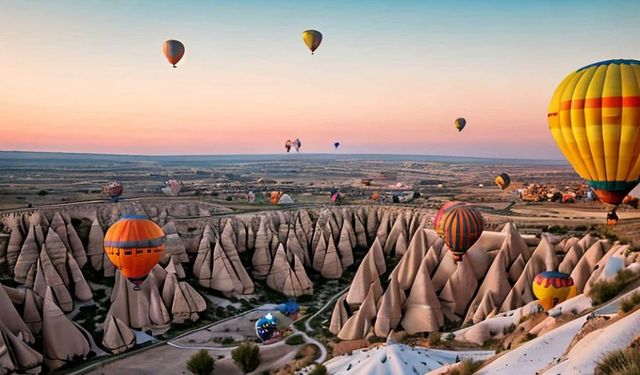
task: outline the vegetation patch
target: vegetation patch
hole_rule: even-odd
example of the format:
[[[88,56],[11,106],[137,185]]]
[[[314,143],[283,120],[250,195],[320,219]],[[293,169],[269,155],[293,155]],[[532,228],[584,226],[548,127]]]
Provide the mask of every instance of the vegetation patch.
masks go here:
[[[633,310],[639,305],[640,305],[640,292],[636,292],[631,295],[631,296],[626,298],[621,301],[620,305],[620,309],[623,313],[627,313]]]
[[[606,354],[597,362],[597,368],[596,366],[597,373],[604,375],[625,375],[640,374],[640,350],[628,348],[613,351]]]
[[[478,371],[482,365],[484,361],[477,361],[470,359],[466,359],[459,363],[461,364],[447,373],[450,375],[471,375]]]
[[[613,280],[609,281],[600,281],[594,284],[589,294],[592,300],[592,305],[599,305],[610,300],[619,294],[634,277],[633,273],[629,270],[624,269],[618,272]]]
[[[254,343],[244,342],[231,352],[234,363],[245,373],[253,372],[259,365],[261,360],[260,357],[259,347]]]
[[[188,371],[196,375],[208,375],[212,374],[215,366],[215,360],[211,356],[206,350],[201,350],[196,353],[190,357],[186,364]]]
[[[288,345],[300,345],[304,343],[305,343],[304,337],[301,335],[298,334],[290,336],[284,342]]]

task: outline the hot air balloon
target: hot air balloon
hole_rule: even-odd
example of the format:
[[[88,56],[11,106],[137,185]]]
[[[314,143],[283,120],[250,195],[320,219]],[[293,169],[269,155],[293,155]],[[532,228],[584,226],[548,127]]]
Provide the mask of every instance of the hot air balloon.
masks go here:
[[[500,188],[502,190],[506,189],[510,184],[511,180],[510,181],[510,176],[506,173],[502,173],[496,177],[494,181]]]
[[[619,205],[627,194],[637,185],[640,179],[640,79],[640,60],[608,60],[586,66],[570,74],[560,83],[551,100],[548,112],[549,128],[559,148],[578,174],[588,182],[603,203],[615,206]]]
[[[454,123],[457,130],[460,132],[463,130],[466,125],[466,121],[465,118],[457,118]]]
[[[177,180],[173,179],[165,182],[165,187],[160,190],[166,195],[173,196],[177,196],[179,193],[181,189],[182,183]]]
[[[302,32],[302,37],[305,44],[311,51],[312,56],[313,55],[315,51],[319,46],[322,40],[322,35],[319,31],[313,30],[306,30]]]
[[[337,150],[339,148],[340,144],[339,142],[335,142],[334,145],[335,150]]]
[[[104,250],[111,263],[126,277],[135,285],[134,289],[139,290],[140,286],[152,269],[160,260],[165,250],[166,239],[162,229],[145,215],[125,215],[107,230],[104,240]]]
[[[448,209],[454,206],[459,205],[463,205],[464,203],[457,201],[451,201],[444,203],[438,211],[433,221],[434,227],[439,236],[442,236],[442,229],[443,228],[439,227],[440,221],[444,212]]]
[[[298,139],[296,139],[296,140],[292,142],[292,146],[295,148],[296,152],[299,152],[299,150],[301,146],[301,141]]]
[[[270,203],[275,205],[279,204],[280,199],[284,193],[281,191],[272,191],[270,194]]]
[[[113,181],[103,186],[102,191],[103,194],[109,198],[114,202],[117,202],[120,198],[123,193],[123,185],[117,181]]]
[[[163,43],[163,53],[168,62],[173,65],[173,68],[177,68],[176,64],[180,61],[183,56],[185,52],[185,48],[183,44],[179,41],[175,40],[168,40]]]
[[[456,262],[461,261],[463,256],[470,247],[477,241],[484,229],[484,222],[481,214],[477,211],[464,205],[457,204],[451,206],[445,210],[439,220],[438,227],[441,231],[443,240],[449,247]]]
[[[532,285],[532,289],[534,294],[545,311],[549,310],[558,304],[576,295],[576,288],[570,275],[564,273],[553,271],[549,271],[545,272],[542,272],[535,276]]]
[[[287,153],[290,152],[292,145],[292,144],[291,140],[287,140],[285,143],[285,148]]]

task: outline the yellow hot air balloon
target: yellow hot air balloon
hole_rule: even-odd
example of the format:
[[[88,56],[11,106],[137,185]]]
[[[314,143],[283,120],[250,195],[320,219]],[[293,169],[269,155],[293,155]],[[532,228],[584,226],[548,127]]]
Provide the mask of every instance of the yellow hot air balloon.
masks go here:
[[[548,119],[551,132],[559,148],[578,174],[587,181],[602,202],[616,206],[620,204],[624,198],[640,181],[640,60],[608,60],[586,66],[568,75],[560,84],[552,97],[548,112]]]
[[[319,46],[322,40],[322,35],[319,31],[315,30],[307,30],[303,31],[302,36],[303,40],[306,45],[311,51],[312,55],[313,55],[315,51]]]
[[[538,273],[534,279],[532,286],[533,293],[539,301],[539,303],[544,309],[546,311],[552,308],[558,304],[576,295],[576,288],[570,275],[564,273],[552,271]]]
[[[185,52],[185,48],[183,44],[179,41],[175,40],[168,40],[163,43],[163,53],[168,62],[173,65],[174,68],[176,68],[176,64],[180,61],[183,56]]]

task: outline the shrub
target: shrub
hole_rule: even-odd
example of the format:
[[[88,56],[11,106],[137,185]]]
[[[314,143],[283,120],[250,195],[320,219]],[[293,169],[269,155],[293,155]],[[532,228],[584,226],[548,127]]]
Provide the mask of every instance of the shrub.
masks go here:
[[[482,361],[477,361],[470,359],[466,359],[461,362],[461,364],[450,372],[451,375],[471,375],[475,373],[475,372],[479,370],[483,363]]]
[[[235,341],[236,340],[232,337],[225,337],[221,340],[221,344],[224,345],[229,345],[234,343]]]
[[[40,190],[37,194],[40,196],[44,196],[48,194],[49,193],[45,190]]]
[[[328,374],[327,370],[325,366],[321,364],[317,364],[312,371],[310,371],[308,375],[326,375]]]
[[[431,346],[435,346],[441,343],[441,334],[438,332],[431,332],[428,337],[429,343]]]
[[[605,354],[597,363],[597,370],[604,375],[625,375],[640,374],[640,351],[632,349],[619,349]]]
[[[259,366],[260,362],[260,351],[258,345],[251,343],[247,342],[243,342],[235,349],[231,353],[234,362],[244,373],[248,373],[253,371]]]
[[[623,313],[627,313],[634,309],[636,306],[640,305],[640,292],[635,292],[629,297],[622,300],[620,304],[620,309]]]
[[[536,338],[538,337],[536,336],[538,335],[534,334],[528,332],[524,338],[523,342],[524,341],[530,341]]]
[[[212,374],[215,366],[215,361],[206,350],[201,350],[196,353],[192,355],[186,364],[188,371],[196,375],[208,375]]]
[[[503,335],[505,335],[505,336],[515,331],[516,327],[516,325],[512,323],[510,325],[503,328]]]
[[[304,343],[305,341],[303,336],[301,335],[291,335],[293,336],[289,336],[285,341],[286,344],[289,345],[299,345]]]
[[[617,273],[614,279],[610,281],[603,280],[594,284],[589,294],[592,300],[593,306],[601,304],[610,300],[619,294],[634,276],[630,270],[623,269]]]

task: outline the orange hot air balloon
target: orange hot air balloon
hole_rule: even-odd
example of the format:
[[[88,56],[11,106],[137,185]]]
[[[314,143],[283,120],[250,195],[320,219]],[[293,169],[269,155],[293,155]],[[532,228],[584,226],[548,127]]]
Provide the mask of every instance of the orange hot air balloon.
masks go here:
[[[166,239],[162,229],[145,215],[125,215],[108,229],[104,239],[104,250],[111,262],[126,277],[135,285],[134,289],[139,290],[140,286],[152,269],[160,260],[165,250]]]
[[[163,53],[168,62],[173,65],[173,68],[177,68],[176,64],[180,61],[183,56],[185,52],[185,48],[183,44],[179,41],[175,40],[166,40],[163,45]]]
[[[481,214],[477,211],[464,205],[453,205],[444,211],[439,221],[439,228],[441,228],[442,236],[443,240],[449,247],[456,262],[461,261],[463,256],[467,251],[478,239],[482,233],[484,228],[484,221]]]

